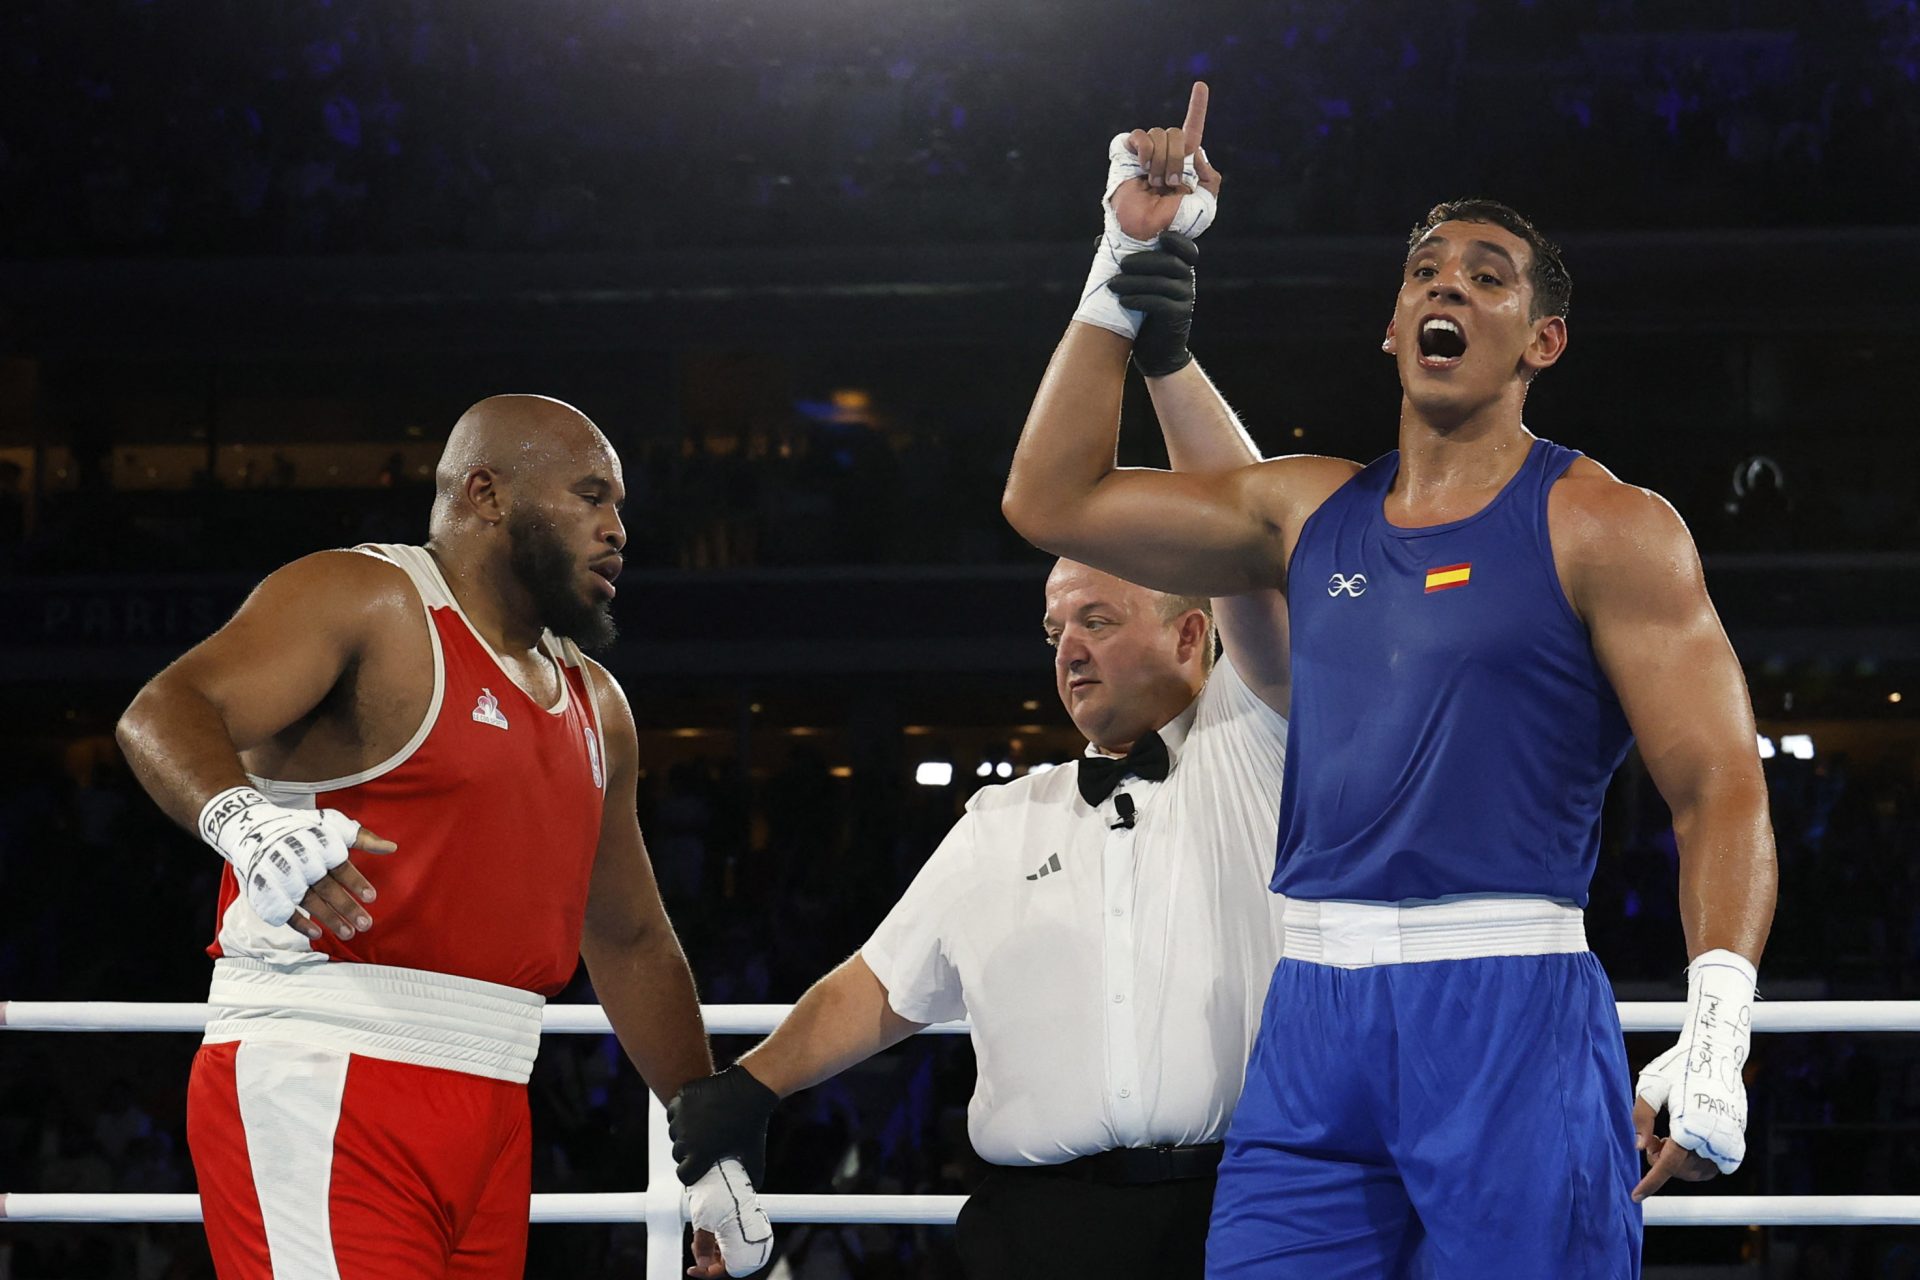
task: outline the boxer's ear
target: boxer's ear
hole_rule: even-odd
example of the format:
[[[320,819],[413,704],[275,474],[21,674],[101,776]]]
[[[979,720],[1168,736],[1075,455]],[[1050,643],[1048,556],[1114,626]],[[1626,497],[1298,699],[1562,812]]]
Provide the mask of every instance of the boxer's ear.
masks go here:
[[[488,525],[498,525],[505,519],[507,496],[504,492],[505,478],[502,473],[483,463],[469,468],[462,494],[463,499],[476,517]]]

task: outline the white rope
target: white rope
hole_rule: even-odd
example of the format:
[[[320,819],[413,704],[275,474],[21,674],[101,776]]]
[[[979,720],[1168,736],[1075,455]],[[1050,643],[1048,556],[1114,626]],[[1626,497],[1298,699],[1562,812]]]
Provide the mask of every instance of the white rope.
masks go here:
[[[1864,1032],[1920,1032],[1920,1001],[1883,1001],[1861,1000],[1769,1002],[1764,1000],[1754,1005],[1753,1031],[1779,1033]],[[1616,1005],[1624,1032],[1678,1032],[1684,1015],[1685,1002],[1621,1002]]]
[[[675,1179],[661,1103],[648,1098],[648,1192],[533,1195],[531,1223],[646,1223],[649,1241],[647,1275],[652,1280],[676,1277],[685,1210],[683,1194]],[[1724,1226],[1845,1224],[1920,1225],[1920,1196],[1827,1196],[1783,1197],[1703,1195],[1653,1199],[1644,1207],[1647,1226]],[[0,1029],[32,1031],[194,1032],[202,1029],[210,1014],[208,1005],[117,1002],[14,1002],[0,1002]],[[199,1222],[199,1198],[191,1195],[62,1194],[0,1194],[0,1219],[25,1222]],[[965,1198],[958,1196],[772,1195],[761,1198],[773,1222],[827,1224],[952,1224]],[[1920,1002],[1799,1001],[1766,1003],[1755,1007],[1756,1032],[1920,1031]],[[763,1004],[702,1006],[706,1029],[713,1035],[753,1035],[771,1031],[791,1006]],[[556,1034],[605,1034],[611,1030],[603,1009],[594,1005],[553,1005],[544,1010],[544,1031]],[[1678,1028],[1685,1006],[1678,1002],[1626,1002],[1617,1007],[1625,1031],[1672,1031]],[[926,1028],[940,1034],[965,1034],[968,1024],[956,1021]]]
[[[207,1004],[91,1001],[0,1001],[0,1029],[29,1031],[186,1032],[201,1031],[210,1014]],[[1920,1001],[1853,1001],[1763,1001],[1754,1007],[1754,1031],[1779,1033],[1920,1031]],[[764,1034],[771,1031],[793,1006],[772,1004],[701,1006],[706,1028],[710,1035]],[[1623,1029],[1628,1032],[1678,1031],[1685,1002],[1621,1002],[1617,1006]],[[548,1005],[544,1012],[544,1030],[550,1034],[608,1034],[611,1026],[599,1005]],[[969,1028],[965,1021],[930,1025],[927,1034],[966,1034]]]
[[[1884,1225],[1920,1226],[1920,1196],[1739,1196],[1693,1195],[1651,1198],[1644,1206],[1647,1226]],[[951,1225],[967,1197],[955,1195],[809,1195],[769,1193],[760,1200],[774,1222],[846,1225]],[[184,1223],[200,1221],[199,1196],[187,1194],[11,1194],[0,1196],[0,1219],[19,1222]],[[645,1223],[646,1192],[541,1194],[533,1195],[530,1220],[534,1224]],[[670,1220],[677,1231],[680,1221],[676,1213]]]
[[[128,1032],[201,1032],[212,1013],[205,1003],[144,1003],[105,1001],[0,1001],[0,1030]],[[702,1015],[709,1035],[764,1034],[771,1031],[792,1007],[786,1004],[702,1005]],[[543,1012],[543,1031],[548,1034],[611,1034],[610,1023],[601,1005],[547,1005]],[[934,1023],[924,1034],[967,1034],[967,1022]]]
[[[50,1002],[10,1001],[0,1004],[0,1028],[39,1031],[159,1031],[182,1032],[202,1030],[209,1016],[209,1006],[202,1003],[142,1003],[103,1001],[64,1001]]]

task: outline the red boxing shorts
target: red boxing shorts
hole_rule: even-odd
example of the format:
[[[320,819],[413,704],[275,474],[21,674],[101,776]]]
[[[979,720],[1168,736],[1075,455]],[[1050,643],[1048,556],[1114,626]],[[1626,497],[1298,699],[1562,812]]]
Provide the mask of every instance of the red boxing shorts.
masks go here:
[[[432,971],[338,962],[293,965],[230,956],[217,961],[208,999],[214,1011],[191,1075],[187,1135],[200,1187],[206,1231],[220,1280],[515,1280],[523,1274],[530,1206],[531,1147],[526,1083],[539,1048],[544,1000],[534,993]]]
[[[516,1280],[523,1275],[530,1207],[530,1128],[525,1085],[438,1068],[383,1060],[323,1046],[267,1040],[205,1044],[197,1053],[189,1086],[187,1128],[209,1244],[220,1280]]]

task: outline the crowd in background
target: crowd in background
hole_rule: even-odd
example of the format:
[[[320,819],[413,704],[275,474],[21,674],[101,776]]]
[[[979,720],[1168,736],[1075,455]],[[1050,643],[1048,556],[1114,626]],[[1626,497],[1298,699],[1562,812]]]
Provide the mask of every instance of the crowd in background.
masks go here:
[[[999,515],[999,502],[1018,422],[978,424],[972,431],[912,426],[888,431],[811,423],[798,414],[773,447],[709,450],[679,438],[632,438],[621,444],[629,497],[624,513],[633,567],[703,571],[831,565],[1007,564],[1033,555]],[[371,541],[423,542],[431,491],[425,476],[353,487],[300,487],[293,467],[267,471],[249,487],[201,484],[182,490],[122,489],[105,473],[83,488],[39,494],[33,521],[25,518],[30,499],[20,469],[0,464],[0,568],[30,575],[202,571],[261,574],[315,548]],[[1724,443],[1661,439],[1653,459],[1632,456],[1649,442],[1625,437],[1597,444],[1598,456],[1631,482],[1647,484],[1676,502],[1703,552],[1910,551],[1920,547],[1920,473],[1901,465],[1859,467],[1856,453],[1802,441],[1805,465],[1753,464],[1730,480]],[[1374,457],[1387,442],[1377,440],[1353,457]]]
[[[1634,2],[1193,0],[1168,32],[1155,5],[965,0],[738,6],[691,0],[559,0],[533,8],[407,0],[286,0],[218,6],[116,0],[104,7],[33,3],[0,6],[0,256],[9,259],[349,254],[429,256],[445,251],[525,252],[1071,241],[1091,231],[1100,142],[1125,124],[1174,120],[1196,75],[1215,84],[1208,151],[1234,184],[1221,231],[1249,238],[1397,232],[1439,195],[1498,194],[1558,233],[1901,224],[1920,206],[1920,10],[1901,0],[1810,6],[1777,0],[1724,0],[1684,9]],[[624,441],[639,563],[687,570],[859,563],[981,563],[1020,555],[996,508],[1020,407],[984,413],[963,388],[939,406],[898,407],[887,431],[810,414],[796,387],[790,414],[737,447],[690,440],[666,405],[655,437]],[[1577,431],[1563,403],[1547,428],[1676,500],[1706,551],[1909,550],[1920,546],[1920,467],[1857,465],[1871,439],[1788,460],[1778,448],[1887,426],[1852,422],[1818,402],[1766,409],[1766,392],[1804,353],[1761,340],[1646,377],[1642,400],[1698,388],[1751,418],[1743,444],[1662,420],[1652,458],[1626,458],[1589,382]],[[31,572],[264,569],[318,543],[419,537],[420,507],[408,484],[317,487],[284,457],[264,462],[247,480],[140,492],[78,455],[83,437],[110,438],[118,422],[26,408],[5,443],[72,443],[83,484],[57,484],[0,460],[0,567]],[[1375,457],[1383,439],[1329,449],[1323,433],[1298,443],[1275,432],[1262,445]],[[1578,319],[1579,353],[1553,381],[1571,384],[1593,351]],[[1750,385],[1720,389],[1720,366],[1743,365]],[[1647,315],[1664,316],[1687,299],[1648,297]],[[1238,397],[1261,393],[1244,374],[1222,381]],[[868,362],[913,365],[917,353],[891,351]]]
[[[1013,444],[1010,431],[1001,448],[952,448],[937,430],[887,435],[861,428],[831,428],[796,422],[784,446],[760,451],[713,452],[687,447],[678,439],[638,441],[623,449],[631,562],[648,567],[697,570],[830,564],[999,563],[1019,555],[1024,545],[998,515],[998,498]],[[22,533],[0,541],[0,565],[31,574],[178,570],[264,571],[317,547],[373,541],[424,541],[431,491],[428,479],[411,476],[389,486],[298,488],[296,472],[264,476],[255,488],[202,485],[186,490],[123,490],[104,475],[87,488],[41,495],[29,530],[24,479],[0,470],[0,519]]]
[[[121,0],[111,5],[12,4],[0,11],[0,232],[9,254],[385,252],[426,249],[625,249],[706,244],[1063,238],[1081,234],[1102,140],[1133,124],[1176,123],[1192,77],[1215,82],[1209,154],[1238,181],[1233,231],[1248,235],[1399,230],[1431,202],[1437,174],[1464,194],[1490,188],[1562,229],[1650,227],[1899,221],[1920,202],[1920,15],[1897,0],[1826,6],[1734,0],[1675,9],[1625,0],[1575,6],[1516,0],[1436,5],[1405,0],[1195,0],[1169,28],[1162,5],[959,0],[738,6],[687,0],[563,0],[534,7],[385,0],[293,0],[215,7]]]
[[[79,6],[38,1],[0,6],[0,258],[560,252],[1063,241],[1088,233],[1103,139],[1131,123],[1175,123],[1193,77],[1215,85],[1207,150],[1236,186],[1223,228],[1247,237],[1398,233],[1440,193],[1495,193],[1563,231],[1899,223],[1920,207],[1920,7],[1908,0],[1552,4],[1546,0],[1189,0],[1170,24],[1165,4],[951,0],[732,5],[695,0],[551,0],[538,6],[395,0],[266,0],[218,5],[122,0]],[[953,360],[914,405],[883,403],[859,422],[824,412],[798,384],[749,431],[707,441],[667,406],[645,434],[621,434],[634,566],[690,570],[870,564],[991,564],[1030,554],[997,513],[1020,408],[964,392],[972,372]],[[970,786],[916,788],[893,767],[856,761],[848,778],[804,746],[766,777],[718,755],[649,774],[640,805],[663,891],[707,1002],[788,1002],[864,940],[946,829]],[[51,754],[41,755],[0,772],[0,999],[198,1000],[205,992],[218,860],[158,815],[105,738],[76,737]],[[72,411],[52,393],[5,443],[58,446],[77,474],[58,483],[0,458],[0,574],[258,573],[317,546],[422,538],[426,480],[404,466],[325,486],[268,443],[243,479],[146,489],[112,473],[119,420]],[[1912,761],[1823,755],[1767,761],[1781,861],[1781,906],[1761,985],[1810,997],[1920,999],[1920,803]],[[1730,429],[1613,431],[1607,396],[1556,417],[1624,475],[1672,496],[1706,553],[1920,548],[1920,474],[1891,432],[1852,440],[1802,403]],[[192,1037],[8,1035],[0,1089],[0,1190],[191,1191],[182,1112]],[[1816,1035],[1755,1040],[1752,1155],[1730,1192],[1908,1192],[1920,1183],[1920,1057],[1910,1036]],[[775,1191],[964,1192],[980,1172],[964,1135],[973,1059],[962,1039],[914,1040],[782,1107],[769,1159]],[[643,1088],[610,1037],[551,1037],[534,1075],[537,1191],[633,1190],[645,1181]],[[1587,926],[1617,982],[1678,993],[1683,956],[1671,821],[1636,761],[1615,786]],[[0,1224],[0,1280],[201,1280],[211,1274],[197,1227],[59,1228]],[[784,1231],[789,1280],[957,1276],[948,1231],[847,1226]],[[1920,1252],[1893,1234],[1818,1228],[1767,1233],[1794,1280],[1920,1278]],[[541,1227],[534,1229],[530,1277],[639,1273],[643,1231],[630,1227]],[[1761,1239],[1739,1230],[1657,1235],[1649,1257],[1726,1261]],[[1726,355],[1764,385],[1796,351]],[[1632,1037],[1636,1060],[1665,1048],[1660,1037]],[[595,998],[583,977],[561,999]]]

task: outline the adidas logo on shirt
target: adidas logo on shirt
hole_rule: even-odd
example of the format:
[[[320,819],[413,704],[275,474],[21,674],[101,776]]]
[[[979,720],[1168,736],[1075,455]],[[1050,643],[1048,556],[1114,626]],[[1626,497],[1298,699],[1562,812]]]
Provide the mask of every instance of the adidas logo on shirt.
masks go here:
[[[1039,867],[1038,871],[1025,877],[1029,881],[1036,881],[1053,873],[1061,872],[1062,868],[1058,853],[1051,854],[1048,860]]]

